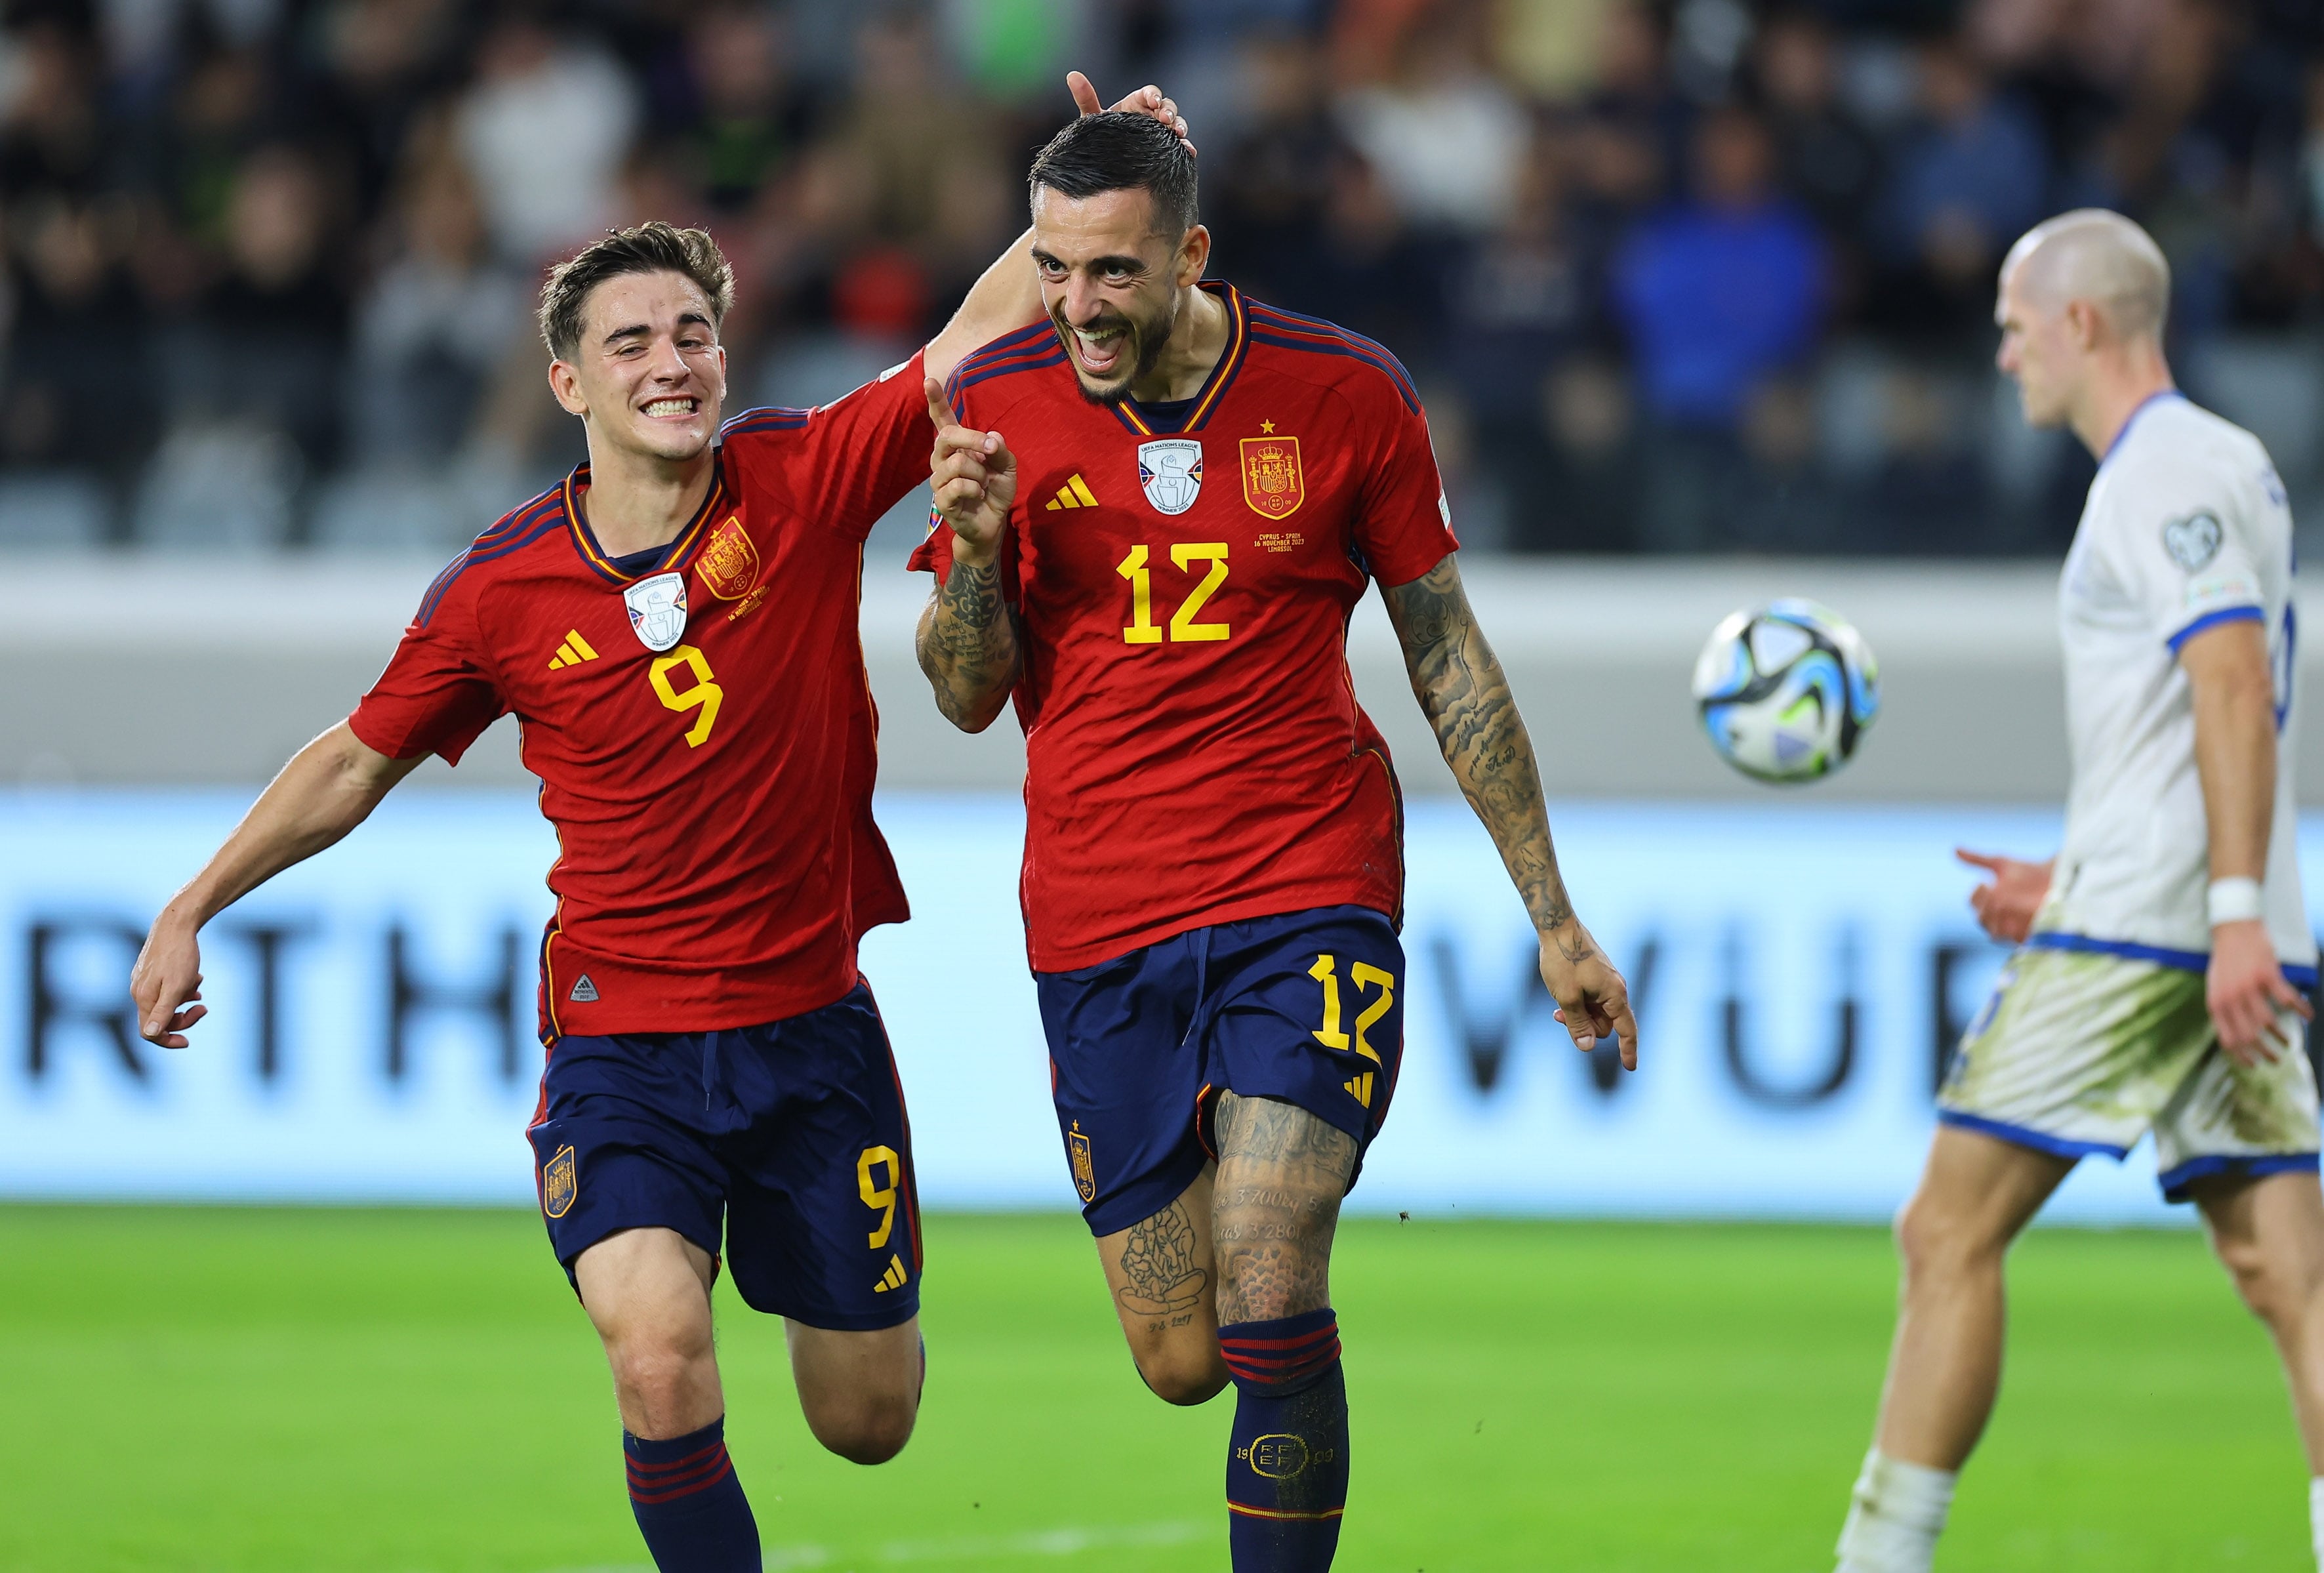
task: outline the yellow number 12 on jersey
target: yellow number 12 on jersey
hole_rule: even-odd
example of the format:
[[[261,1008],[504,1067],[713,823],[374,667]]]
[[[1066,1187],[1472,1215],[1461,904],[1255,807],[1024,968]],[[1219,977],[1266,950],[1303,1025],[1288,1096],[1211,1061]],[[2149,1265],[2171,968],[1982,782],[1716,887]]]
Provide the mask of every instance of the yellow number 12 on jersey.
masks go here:
[[[1195,616],[1229,577],[1229,543],[1174,543],[1169,550],[1173,565],[1189,574],[1196,563],[1208,563],[1209,569],[1168,620],[1168,636],[1171,642],[1200,642],[1229,639],[1231,630],[1226,622],[1196,622]],[[1121,630],[1124,641],[1134,646],[1162,643],[1165,630],[1155,622],[1148,546],[1141,544],[1132,547],[1115,569],[1118,575],[1130,582],[1131,588],[1131,621]]]

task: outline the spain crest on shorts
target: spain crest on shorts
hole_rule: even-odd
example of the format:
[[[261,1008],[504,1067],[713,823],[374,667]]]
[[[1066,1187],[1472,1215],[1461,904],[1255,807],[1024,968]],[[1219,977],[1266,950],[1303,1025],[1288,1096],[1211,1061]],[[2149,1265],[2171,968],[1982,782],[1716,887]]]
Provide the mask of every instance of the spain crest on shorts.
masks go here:
[[[1073,1125],[1067,1138],[1074,1182],[1077,1192],[1085,1204],[1094,1201],[1096,1191],[1091,1142],[1089,1136],[1081,1132],[1076,1120]]]
[[[1281,520],[1296,511],[1304,501],[1304,479],[1301,467],[1299,443],[1296,437],[1268,437],[1240,439],[1240,450],[1243,492],[1248,506],[1268,520]]]
[[[571,1145],[561,1145],[542,1170],[541,1180],[542,1206],[547,1216],[552,1219],[563,1218],[573,1204],[576,1191],[576,1153]]]

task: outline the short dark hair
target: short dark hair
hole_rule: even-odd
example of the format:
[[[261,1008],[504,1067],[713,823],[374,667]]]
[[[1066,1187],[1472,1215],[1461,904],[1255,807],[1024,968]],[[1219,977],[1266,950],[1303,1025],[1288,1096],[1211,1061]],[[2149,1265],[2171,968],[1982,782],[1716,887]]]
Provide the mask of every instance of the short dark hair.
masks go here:
[[[584,304],[597,285],[617,276],[667,271],[682,274],[702,290],[710,306],[714,331],[733,303],[734,285],[733,268],[707,231],[696,228],[681,228],[656,219],[627,229],[611,231],[549,271],[541,290],[538,316],[540,331],[553,357],[569,361],[578,354]]]
[[[1045,187],[1076,200],[1115,190],[1144,189],[1153,199],[1157,227],[1166,234],[1182,235],[1197,222],[1197,178],[1194,160],[1175,131],[1145,114],[1112,111],[1077,118],[1055,135],[1034,160],[1028,179],[1034,191]]]

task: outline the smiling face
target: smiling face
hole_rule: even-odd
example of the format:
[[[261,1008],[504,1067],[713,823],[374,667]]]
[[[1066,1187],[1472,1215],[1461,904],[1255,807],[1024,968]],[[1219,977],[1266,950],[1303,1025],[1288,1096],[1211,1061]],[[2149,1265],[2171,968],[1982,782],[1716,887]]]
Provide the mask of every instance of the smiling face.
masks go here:
[[[594,287],[582,305],[580,338],[572,358],[551,362],[550,383],[560,405],[586,422],[594,455],[602,443],[645,458],[680,462],[696,458],[708,447],[718,431],[725,387],[725,355],[717,341],[713,306],[698,285],[677,271],[618,274]]]
[[[1043,186],[1034,192],[1032,251],[1045,308],[1065,346],[1084,396],[1094,402],[1115,404],[1130,395],[1133,383],[1153,370],[1179,319],[1185,292],[1201,278],[1209,251],[1209,232],[1198,224],[1178,237],[1157,232],[1153,198],[1142,189],[1105,191],[1077,199]]]

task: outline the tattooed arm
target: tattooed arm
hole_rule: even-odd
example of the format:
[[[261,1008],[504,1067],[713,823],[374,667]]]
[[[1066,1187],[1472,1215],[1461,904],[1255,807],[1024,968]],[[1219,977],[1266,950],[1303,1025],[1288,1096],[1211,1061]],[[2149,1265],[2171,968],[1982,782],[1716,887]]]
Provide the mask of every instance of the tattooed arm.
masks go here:
[[[1624,1066],[1635,1069],[1637,1032],[1623,980],[1575,915],[1559,872],[1533,748],[1503,672],[1469,605],[1454,558],[1449,554],[1422,578],[1381,591],[1402,648],[1412,686],[1449,767],[1471,805],[1491,835],[1541,939],[1541,972],[1578,1047],[1589,1050],[1598,1036],[1617,1036]]]
[[[931,466],[935,507],[953,530],[951,567],[920,618],[916,639],[918,664],[931,683],[939,712],[964,731],[981,731],[997,717],[1019,670],[1020,654],[1015,622],[1002,593],[999,550],[1017,485],[1016,462],[998,433],[970,430],[958,424],[938,383],[930,378],[924,388],[937,434]]]

